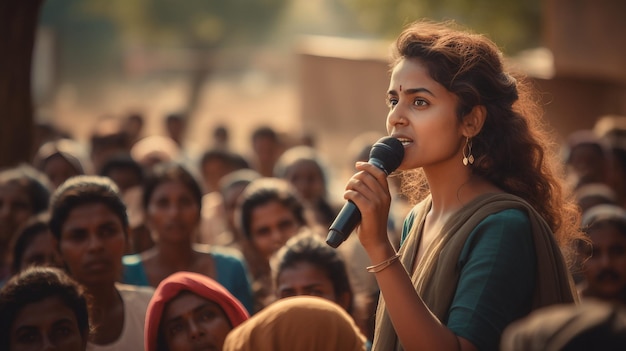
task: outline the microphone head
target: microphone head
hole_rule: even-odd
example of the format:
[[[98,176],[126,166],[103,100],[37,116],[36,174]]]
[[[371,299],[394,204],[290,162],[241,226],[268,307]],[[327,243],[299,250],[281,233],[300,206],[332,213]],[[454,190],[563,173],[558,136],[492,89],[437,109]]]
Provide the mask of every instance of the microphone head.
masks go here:
[[[380,139],[375,143],[373,145],[370,151],[369,159],[376,159],[383,169],[388,174],[399,168],[404,156],[404,148],[401,142],[397,139],[393,137],[388,136]]]

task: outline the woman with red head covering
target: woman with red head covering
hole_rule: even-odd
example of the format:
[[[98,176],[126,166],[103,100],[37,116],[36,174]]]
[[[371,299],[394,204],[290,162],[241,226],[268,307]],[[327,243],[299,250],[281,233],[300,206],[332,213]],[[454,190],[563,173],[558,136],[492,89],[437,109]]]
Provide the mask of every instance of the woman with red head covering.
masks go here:
[[[181,271],[171,275],[159,284],[149,304],[146,316],[145,329],[145,351],[173,351],[193,349],[214,350],[221,350],[226,335],[234,328],[249,318],[249,314],[243,305],[226,289],[214,280],[202,274]]]

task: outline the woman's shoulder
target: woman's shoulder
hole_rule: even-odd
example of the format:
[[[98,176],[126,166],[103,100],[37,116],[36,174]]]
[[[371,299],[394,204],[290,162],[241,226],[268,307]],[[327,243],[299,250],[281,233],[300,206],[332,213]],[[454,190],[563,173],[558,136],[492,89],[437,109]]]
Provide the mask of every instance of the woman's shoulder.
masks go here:
[[[530,220],[527,212],[521,209],[517,208],[507,208],[489,215],[482,221],[492,222],[517,223],[526,223],[530,222]]]
[[[140,254],[127,254],[129,255],[124,255],[122,258],[122,262],[124,266],[129,267],[133,267],[142,266],[143,262],[142,258]]]
[[[239,262],[243,262],[244,258],[241,252],[234,248],[219,246],[212,246],[207,253],[213,256],[215,260],[220,261],[233,262],[231,263]]]

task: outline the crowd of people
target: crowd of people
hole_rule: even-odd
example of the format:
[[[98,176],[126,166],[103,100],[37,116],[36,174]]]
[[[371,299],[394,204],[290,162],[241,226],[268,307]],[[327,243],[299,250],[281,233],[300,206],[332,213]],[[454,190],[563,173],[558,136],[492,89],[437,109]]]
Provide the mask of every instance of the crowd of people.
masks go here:
[[[506,70],[500,50],[491,40],[451,24],[420,21],[408,25],[395,42],[387,100],[386,130],[404,145],[404,160],[392,175],[367,162],[372,144],[382,135],[365,133],[348,146],[354,174],[347,182],[343,198],[354,203],[362,213],[359,227],[337,250],[325,243],[326,233],[342,206],[329,193],[330,173],[313,141],[286,140],[270,126],[260,126],[250,136],[248,153],[235,152],[229,143],[228,127],[217,126],[203,155],[185,153],[186,115],[178,113],[164,117],[164,135],[143,135],[143,117],[138,114],[97,122],[87,146],[49,125],[40,125],[33,162],[0,171],[0,349],[5,350],[179,350],[550,350],[625,349],[626,340],[626,116],[603,116],[592,129],[573,132],[559,150],[553,148],[554,137],[542,128],[540,109],[524,77]]]

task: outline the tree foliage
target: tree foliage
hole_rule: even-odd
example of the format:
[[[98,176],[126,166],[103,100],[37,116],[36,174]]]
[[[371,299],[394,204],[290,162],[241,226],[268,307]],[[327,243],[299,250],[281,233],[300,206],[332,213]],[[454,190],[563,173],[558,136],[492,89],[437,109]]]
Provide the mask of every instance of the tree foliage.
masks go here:
[[[288,0],[187,0],[183,1],[175,0],[87,0],[86,5],[89,11],[107,17],[132,38],[163,46],[181,46],[202,48],[226,45],[231,42],[243,43],[253,41],[261,40],[276,19],[280,15]]]
[[[541,0],[535,0],[522,1],[516,0],[387,0],[383,1],[375,0],[340,0],[357,12],[359,23],[370,32],[378,33],[390,38],[395,37],[406,24],[422,18],[428,18],[434,20],[452,20],[477,32],[486,34],[500,45],[505,52],[513,53],[523,49],[540,45],[541,17]]]

